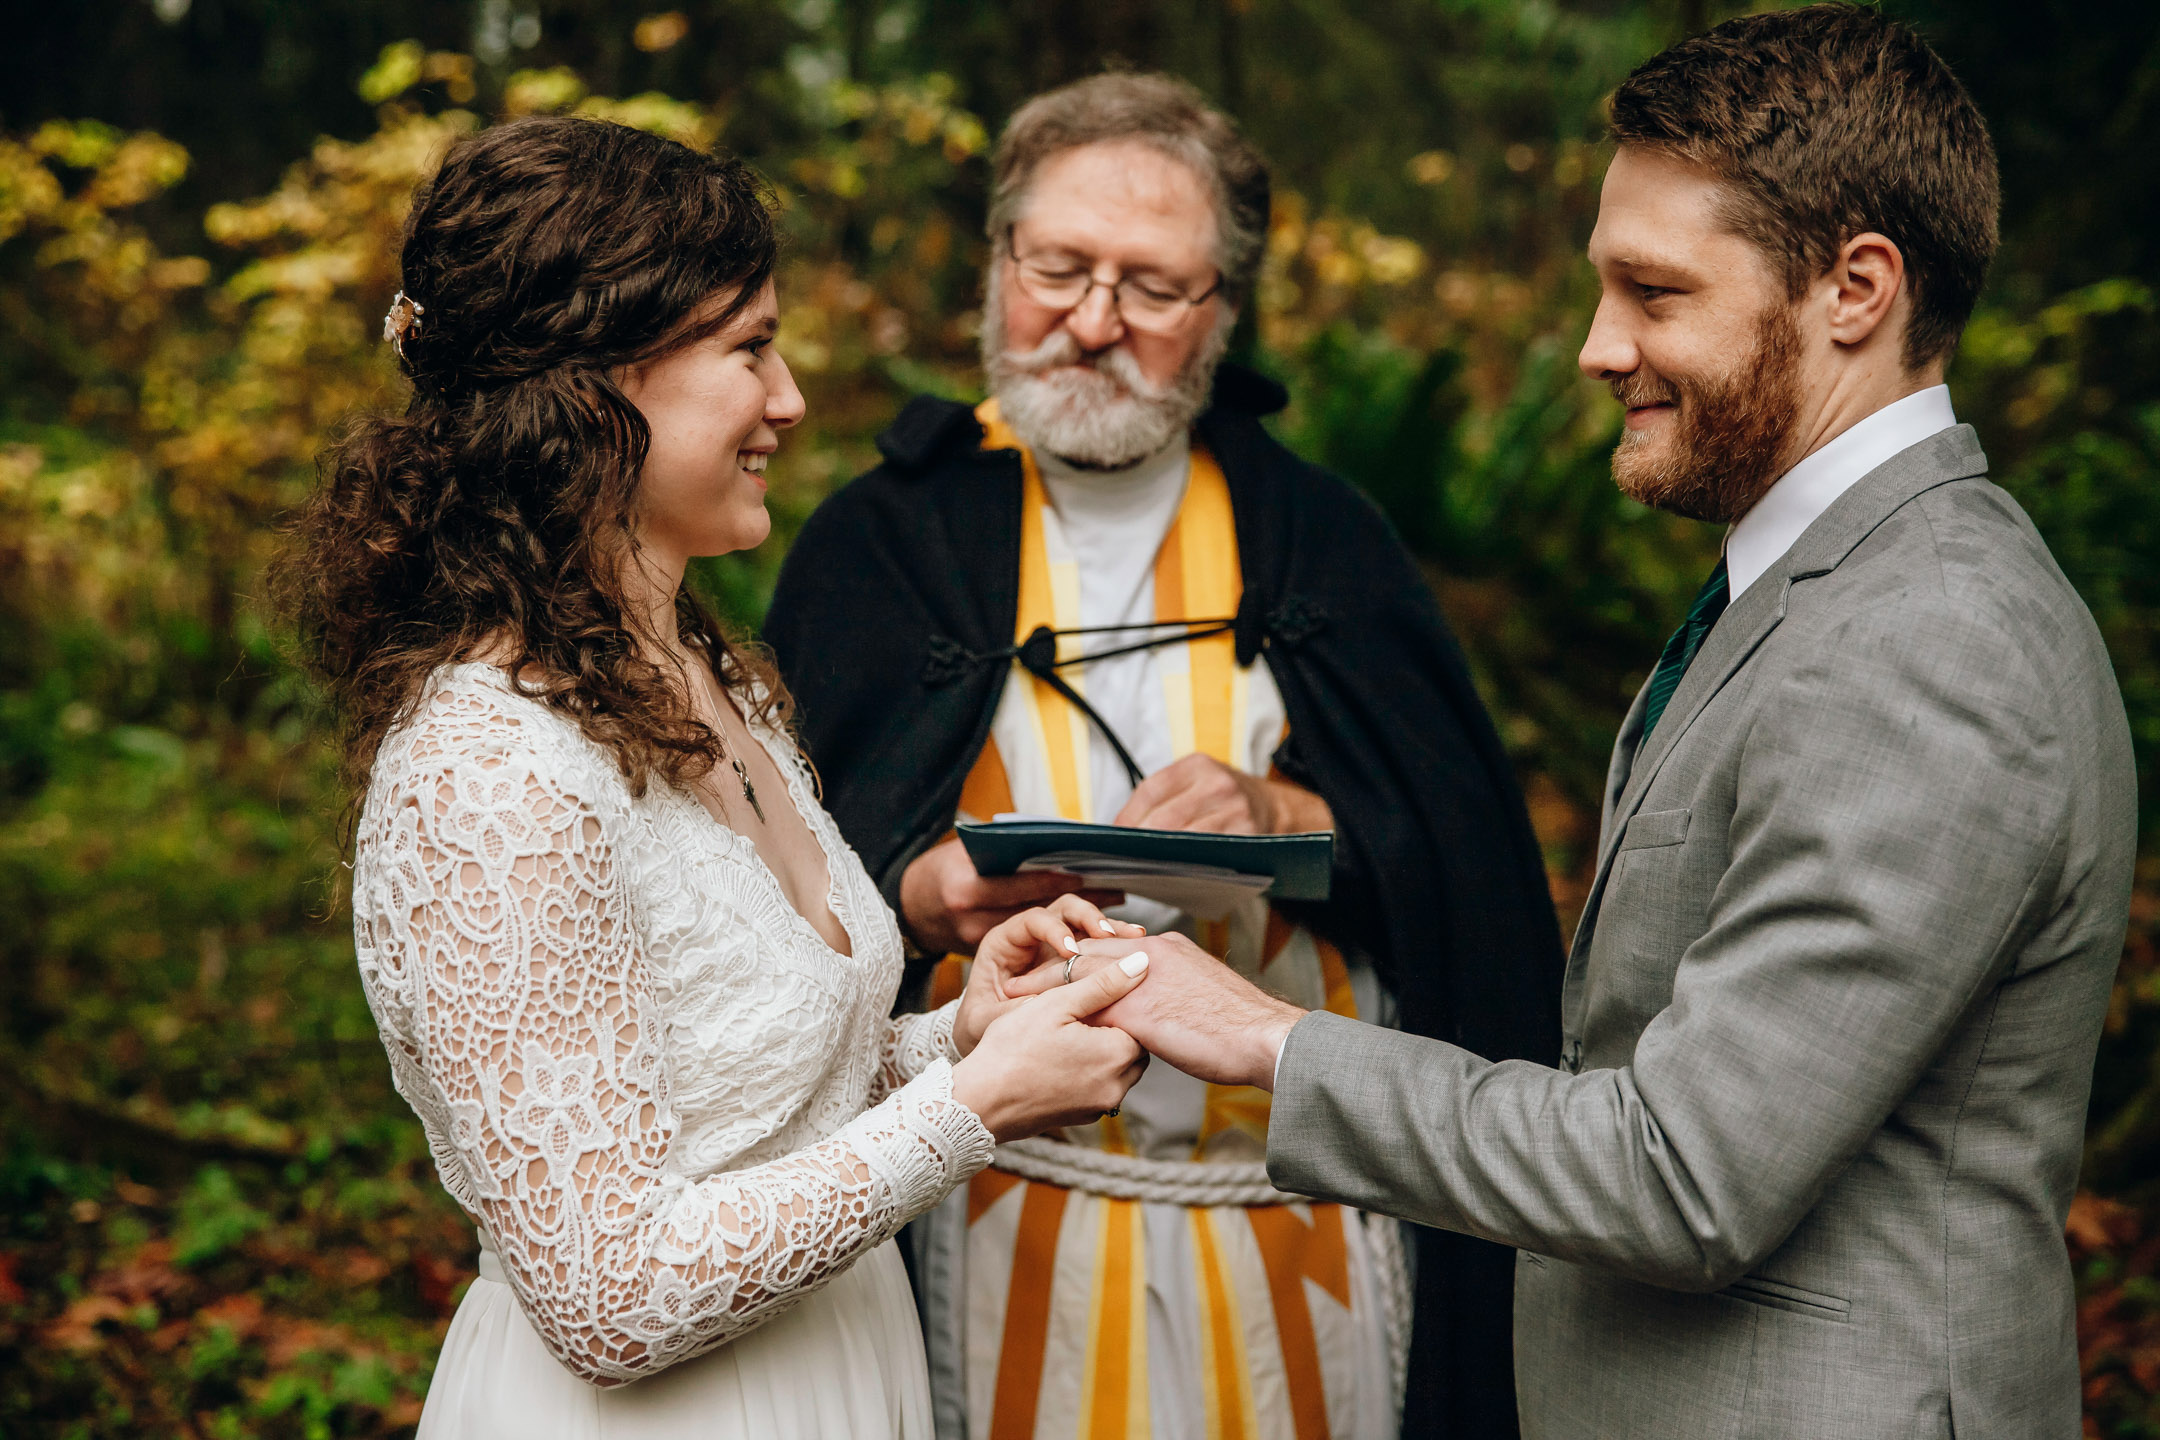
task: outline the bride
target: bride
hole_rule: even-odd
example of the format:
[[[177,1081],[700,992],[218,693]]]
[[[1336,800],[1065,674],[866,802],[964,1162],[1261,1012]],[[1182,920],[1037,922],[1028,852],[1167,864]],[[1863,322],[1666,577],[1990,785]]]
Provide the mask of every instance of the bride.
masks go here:
[[[279,583],[341,718],[359,808],[353,892],[359,968],[401,1092],[421,1117],[443,1183],[479,1226],[481,1270],[448,1329],[420,1436],[925,1436],[931,1432],[924,1350],[893,1234],[987,1164],[994,1143],[1114,1110],[1146,1061],[1123,1032],[1083,1020],[1140,984],[1144,957],[1029,1002],[1005,997],[1003,978],[1068,953],[1084,934],[1134,935],[1076,897],[1011,918],[986,940],[967,995],[938,1013],[888,1019],[903,959],[893,916],[815,798],[814,777],[787,735],[785,694],[761,655],[731,642],[681,580],[690,559],[757,546],[768,534],[764,468],[805,404],[775,348],[774,225],[761,186],[741,165],[596,120],[540,118],[461,141],[416,198],[401,257],[405,285],[385,325],[415,392],[405,416],[362,421],[329,455]]]

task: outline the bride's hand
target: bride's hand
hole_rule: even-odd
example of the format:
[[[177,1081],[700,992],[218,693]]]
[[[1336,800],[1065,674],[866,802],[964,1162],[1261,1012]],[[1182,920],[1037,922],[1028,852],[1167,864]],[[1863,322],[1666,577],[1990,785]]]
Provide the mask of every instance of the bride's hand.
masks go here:
[[[1106,965],[1087,977],[1037,996],[1016,999],[991,1023],[972,1052],[952,1068],[952,1097],[972,1110],[999,1144],[1061,1126],[1086,1124],[1115,1109],[1146,1068],[1148,1056],[1132,1038],[1114,1026],[1090,1024],[1088,1018],[1132,992],[1144,979],[1149,957],[1138,952],[1122,962]]]
[[[1142,926],[1108,919],[1099,908],[1077,895],[1064,895],[1044,906],[1024,911],[995,926],[979,944],[955,1020],[955,1046],[963,1058],[972,1052],[989,1024],[1018,1001],[1008,982],[1040,966],[1062,963],[1077,950],[1078,941],[1093,939],[1138,939],[1146,934]]]

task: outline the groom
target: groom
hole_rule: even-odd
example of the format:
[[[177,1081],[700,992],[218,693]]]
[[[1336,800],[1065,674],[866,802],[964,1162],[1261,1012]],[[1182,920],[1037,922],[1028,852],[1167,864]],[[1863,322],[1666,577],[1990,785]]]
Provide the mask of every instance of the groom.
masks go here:
[[[2129,734],[2092,619],[2015,503],[1990,483],[1973,429],[1956,423],[1941,377],[1995,244],[1997,184],[1990,141],[1970,97],[1916,34],[1865,9],[1819,5],[1732,21],[1646,62],[1613,97],[1614,158],[1589,250],[1603,293],[1580,363],[1627,407],[1614,477],[1646,503],[1730,526],[1722,559],[1621,726],[1606,797],[1600,868],[1568,963],[1561,1066],[1487,1062],[1444,1042],[1304,1013],[1253,988],[1176,936],[1153,937],[1150,979],[1105,1016],[1201,1079],[1273,1087],[1268,1169],[1277,1186],[1517,1246],[1516,1369],[1525,1434],[1536,1437],[2058,1437],[2079,1433],[2072,1285],[2063,1242],[2093,1058],[2126,921],[2136,819]]]

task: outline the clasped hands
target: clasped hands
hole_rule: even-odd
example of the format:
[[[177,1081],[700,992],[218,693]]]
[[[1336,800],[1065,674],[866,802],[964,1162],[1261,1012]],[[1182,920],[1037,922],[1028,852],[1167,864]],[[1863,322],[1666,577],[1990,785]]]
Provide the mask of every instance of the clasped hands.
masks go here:
[[[955,1022],[955,1043],[963,1058],[954,1071],[954,1092],[1001,1142],[1061,1125],[1087,1123],[1116,1109],[1153,1054],[1204,1082],[1272,1088],[1275,1057],[1303,1010],[1263,991],[1178,933],[1148,936],[1140,926],[1109,919],[1087,899],[1069,894],[996,925],[979,946]]]

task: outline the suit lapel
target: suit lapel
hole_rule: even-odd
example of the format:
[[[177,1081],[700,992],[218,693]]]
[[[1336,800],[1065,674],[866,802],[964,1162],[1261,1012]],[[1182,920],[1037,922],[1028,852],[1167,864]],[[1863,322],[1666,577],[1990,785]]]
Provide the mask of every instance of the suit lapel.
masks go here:
[[[1647,677],[1623,718],[1609,763],[1607,778],[1601,804],[1598,861],[1592,886],[1570,947],[1570,959],[1587,938],[1591,928],[1590,919],[1596,912],[1601,897],[1606,867],[1607,841],[1616,831],[1615,816],[1633,770],[1647,708],[1649,682]]]
[[[1831,571],[1875,528],[1913,498],[1944,483],[1986,474],[1986,460],[1971,426],[1961,424],[1901,452],[1853,485],[1811,524],[1788,552],[1731,605],[1712,630],[1672,698],[1647,746],[1638,748],[1645,696],[1640,692],[1622,725],[1609,775],[1596,875],[1575,937],[1563,1005],[1572,1031],[1576,1014],[1571,1005],[1579,985],[1578,962],[1585,953],[1622,833],[1665,761],[1705,707],[1757,650],[1784,617],[1792,584]]]
[[[1596,875],[1571,947],[1568,973],[1563,985],[1563,1014],[1573,1020],[1583,977],[1579,961],[1587,948],[1620,837],[1659,768],[1694,718],[1783,618],[1786,583],[1766,574],[1720,617],[1669,702],[1647,746],[1641,744],[1641,731],[1646,709],[1647,683],[1638,693],[1622,725],[1609,770]]]
[[[1784,616],[1788,578],[1774,571],[1759,578],[1717,621],[1681,680],[1649,741],[1638,749],[1600,837],[1600,879],[1611,863],[1622,829],[1641,804],[1643,795],[1666,759],[1708,702],[1741,667]]]

